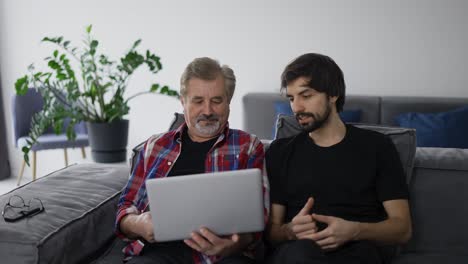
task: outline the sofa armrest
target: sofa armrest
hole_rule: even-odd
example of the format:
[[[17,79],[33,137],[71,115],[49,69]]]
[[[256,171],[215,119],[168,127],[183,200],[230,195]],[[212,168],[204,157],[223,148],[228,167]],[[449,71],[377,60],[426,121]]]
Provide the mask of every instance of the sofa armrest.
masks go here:
[[[410,184],[410,201],[413,224],[413,236],[409,243],[403,247],[401,259],[408,260],[408,263],[419,263],[418,259],[424,259],[426,263],[451,263],[450,259],[463,258],[468,264],[468,256],[466,252],[468,245],[468,230],[465,226],[468,221],[468,207],[464,205],[468,199],[468,149],[442,148],[417,148],[413,174]],[[430,256],[447,256],[437,261]]]

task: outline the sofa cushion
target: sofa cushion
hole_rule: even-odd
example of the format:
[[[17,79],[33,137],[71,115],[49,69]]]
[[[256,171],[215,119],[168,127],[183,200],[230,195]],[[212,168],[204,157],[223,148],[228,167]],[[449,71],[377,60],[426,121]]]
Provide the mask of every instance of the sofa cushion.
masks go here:
[[[431,97],[407,96],[382,96],[380,103],[380,124],[391,126],[397,126],[395,117],[401,114],[412,112],[423,113],[434,113],[450,111],[464,106],[468,105],[468,98]]]
[[[117,202],[121,191],[128,179],[129,167],[121,165],[82,164],[68,167],[20,187],[0,197],[0,205],[2,209],[12,195],[19,195],[26,201],[32,198],[37,198],[41,200],[45,210],[37,215],[14,222],[6,222],[0,217],[0,254],[2,263],[87,263],[99,254],[99,250],[111,242],[114,237],[113,232]]]
[[[357,123],[361,121],[361,116],[362,112],[361,109],[348,109],[338,113],[343,122],[349,123],[347,122]],[[287,115],[293,115],[293,111],[292,110],[289,102],[287,101],[278,101],[274,103],[276,116],[280,114]]]
[[[341,112],[338,113],[342,121],[346,123],[358,123],[361,121],[361,117],[362,111],[359,109],[353,109],[351,110],[345,110]]]
[[[398,257],[392,261],[392,264],[463,264],[468,263],[468,257],[465,255],[452,255],[434,254],[430,253],[426,254],[420,254],[408,253],[410,254],[405,254]]]
[[[444,149],[436,148],[417,148],[413,176],[410,186],[410,202],[413,225],[413,234],[412,238],[402,251],[403,255],[410,254],[414,256],[430,254],[444,256],[458,256],[465,260],[461,262],[451,262],[449,257],[444,263],[468,263],[468,229],[466,225],[468,221],[468,207],[466,203],[468,199],[468,150],[448,148]],[[442,257],[436,262],[422,262],[425,263],[442,263]]]
[[[261,141],[263,145],[264,149],[265,154],[266,153],[270,146],[272,141],[274,140],[262,139]]]
[[[144,144],[146,143],[146,140],[140,143],[132,149],[132,155],[130,159],[130,171],[133,172],[133,171],[137,162],[139,152],[144,148]],[[185,122],[184,115],[178,112],[174,113],[174,118],[171,123],[169,127],[169,131],[176,129]]]
[[[468,121],[468,106],[451,111],[438,113],[405,113],[397,116],[396,121],[399,126],[416,129],[418,147],[431,147],[454,148],[468,148]]]
[[[293,111],[292,110],[289,102],[287,101],[278,101],[274,103],[275,110],[275,114],[276,118],[275,123],[273,126],[272,138],[275,138],[276,134],[276,124],[277,120],[279,117],[279,115],[293,115]],[[359,109],[351,109],[349,110],[345,110],[339,113],[339,115],[342,121],[346,123],[358,123],[361,121],[361,117],[362,111]]]
[[[274,108],[274,103],[278,101],[283,101],[287,103],[287,98],[278,92],[271,92],[269,93],[249,93],[243,96],[242,100],[243,106],[243,125],[242,127],[246,132],[251,133],[262,139],[272,139],[272,126],[275,122],[277,117]],[[346,95],[346,102],[343,109],[346,110],[359,109],[362,111],[360,123],[378,124],[380,119],[380,97],[376,96],[350,95]]]
[[[410,182],[412,173],[416,147],[415,131],[412,129],[396,127],[390,127],[375,125],[353,124],[357,127],[376,131],[385,134],[391,138],[398,152],[404,169],[406,174],[406,178],[408,183]],[[290,137],[298,134],[303,130],[294,116],[280,115],[277,124],[277,131],[276,138],[281,138]]]
[[[175,112],[174,114],[174,118],[170,125],[168,132],[169,131],[176,129],[185,122],[184,114],[179,113]]]

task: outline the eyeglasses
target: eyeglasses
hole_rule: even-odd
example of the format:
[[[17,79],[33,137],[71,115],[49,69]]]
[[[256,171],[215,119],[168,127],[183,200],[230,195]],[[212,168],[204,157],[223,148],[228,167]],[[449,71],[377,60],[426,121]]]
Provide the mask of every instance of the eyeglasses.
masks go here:
[[[45,210],[41,200],[37,198],[33,198],[26,204],[23,198],[17,195],[12,195],[9,199],[8,203],[4,207],[2,214],[4,220],[8,222],[12,222],[20,220],[24,218],[33,216]]]

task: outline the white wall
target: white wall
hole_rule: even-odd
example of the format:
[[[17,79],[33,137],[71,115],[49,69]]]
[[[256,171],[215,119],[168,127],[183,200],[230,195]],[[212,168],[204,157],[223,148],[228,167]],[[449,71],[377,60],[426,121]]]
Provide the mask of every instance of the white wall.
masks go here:
[[[141,48],[150,48],[162,57],[164,68],[156,80],[178,89],[179,76],[188,62],[197,56],[211,56],[233,67],[238,79],[237,90],[232,104],[231,127],[242,126],[241,97],[248,92],[278,92],[280,74],[284,66],[295,57],[306,52],[321,52],[334,58],[344,71],[349,93],[376,95],[415,95],[453,97],[468,97],[467,81],[468,37],[468,1],[458,0],[414,0],[379,1],[373,0],[349,1],[290,0],[240,1],[142,0],[138,1],[96,0],[67,1],[61,0],[0,0],[0,62],[2,81],[1,85],[6,111],[7,125],[11,124],[10,99],[14,92],[13,85],[16,79],[25,73],[27,66],[34,61],[38,67],[51,50],[48,45],[39,43],[44,36],[63,35],[75,42],[80,41],[86,25],[93,24],[94,33],[108,53],[117,58],[138,38],[143,38]],[[172,99],[155,95],[137,98],[131,104],[131,124],[129,145],[133,146],[154,133],[166,130],[172,116],[172,112],[181,110],[179,103]],[[49,151],[38,156],[45,173],[62,165],[61,151]],[[147,89],[151,81],[143,72],[133,77],[129,90],[130,94]],[[11,125],[8,133],[15,176],[20,160],[20,153],[12,145],[12,130]]]

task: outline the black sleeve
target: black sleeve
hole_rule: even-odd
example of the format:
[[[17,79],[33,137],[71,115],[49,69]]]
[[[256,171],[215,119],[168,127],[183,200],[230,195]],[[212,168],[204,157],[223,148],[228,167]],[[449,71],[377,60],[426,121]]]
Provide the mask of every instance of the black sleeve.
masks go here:
[[[286,200],[284,192],[285,191],[285,187],[284,183],[285,179],[282,175],[283,170],[284,172],[283,164],[285,164],[283,157],[282,144],[281,140],[274,140],[271,144],[265,155],[266,163],[266,169],[269,181],[270,187],[270,199],[271,203],[285,205],[285,200]]]
[[[377,154],[377,179],[376,183],[378,199],[382,202],[387,200],[404,199],[408,199],[409,197],[408,187],[406,183],[406,177],[397,151],[392,141],[388,136],[383,136],[378,145]]]

